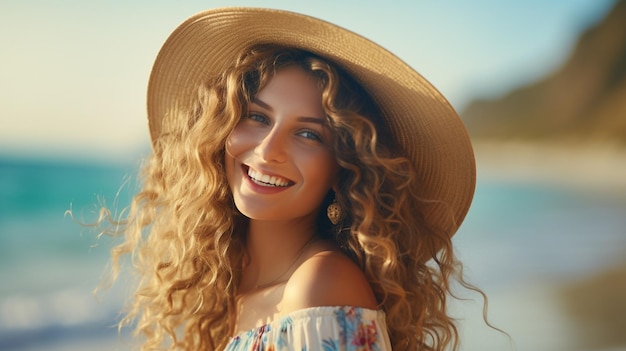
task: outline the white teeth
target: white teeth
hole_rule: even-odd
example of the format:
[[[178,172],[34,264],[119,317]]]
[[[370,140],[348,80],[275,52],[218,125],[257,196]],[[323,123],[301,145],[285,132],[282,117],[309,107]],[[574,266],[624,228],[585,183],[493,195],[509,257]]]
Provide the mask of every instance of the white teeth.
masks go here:
[[[269,186],[282,187],[289,185],[288,181],[282,178],[261,173],[251,168],[248,168],[248,176],[257,184],[265,186]]]

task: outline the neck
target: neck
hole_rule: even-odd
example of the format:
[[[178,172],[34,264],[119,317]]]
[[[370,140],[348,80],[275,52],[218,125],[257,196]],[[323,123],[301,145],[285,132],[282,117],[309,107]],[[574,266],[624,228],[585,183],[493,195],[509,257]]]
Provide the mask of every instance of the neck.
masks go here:
[[[246,247],[249,258],[249,264],[244,269],[244,276],[242,282],[242,291],[263,287],[265,284],[278,283],[287,278],[292,264],[298,260],[303,250],[316,234],[315,222],[309,221],[274,222],[250,220],[247,236]]]

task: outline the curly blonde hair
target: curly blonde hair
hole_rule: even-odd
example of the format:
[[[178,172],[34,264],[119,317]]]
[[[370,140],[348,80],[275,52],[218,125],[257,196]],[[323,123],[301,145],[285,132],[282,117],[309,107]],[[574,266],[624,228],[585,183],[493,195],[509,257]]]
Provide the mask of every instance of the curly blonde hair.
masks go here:
[[[119,274],[121,256],[130,255],[133,266],[140,277],[129,311],[121,324],[135,322],[135,332],[146,337],[142,349],[220,350],[224,348],[233,332],[235,320],[235,302],[244,254],[244,237],[247,221],[235,208],[224,170],[225,142],[256,93],[266,85],[276,71],[289,65],[298,65],[318,79],[323,89],[322,101],[334,142],[332,146],[341,170],[338,190],[334,196],[346,215],[336,227],[321,215],[318,221],[320,235],[335,240],[342,250],[361,267],[386,315],[393,350],[441,350],[458,347],[458,331],[446,308],[451,279],[456,277],[465,285],[460,273],[460,265],[454,257],[450,238],[456,225],[452,214],[447,228],[430,227],[425,219],[432,208],[447,205],[433,199],[421,199],[414,167],[393,140],[373,100],[350,76],[320,57],[298,50],[267,45],[249,48],[219,77],[210,77],[199,90],[197,104],[192,110],[173,108],[164,120],[161,135],[153,141],[153,153],[142,172],[142,187],[133,199],[128,216],[124,220],[124,242],[112,250],[113,280]],[[332,193],[325,200],[325,206],[333,197]]]

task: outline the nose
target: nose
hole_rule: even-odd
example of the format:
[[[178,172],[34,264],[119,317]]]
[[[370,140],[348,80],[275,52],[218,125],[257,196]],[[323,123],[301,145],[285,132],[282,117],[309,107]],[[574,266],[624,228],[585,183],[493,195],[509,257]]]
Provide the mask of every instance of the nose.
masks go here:
[[[277,128],[272,128],[260,141],[255,148],[255,154],[263,160],[267,162],[276,162],[280,163],[285,161],[287,159],[288,149],[285,135]]]

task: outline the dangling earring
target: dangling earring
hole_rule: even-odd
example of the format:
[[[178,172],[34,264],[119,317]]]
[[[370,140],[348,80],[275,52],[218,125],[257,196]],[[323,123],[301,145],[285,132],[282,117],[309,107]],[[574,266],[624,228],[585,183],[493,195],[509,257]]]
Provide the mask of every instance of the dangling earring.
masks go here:
[[[327,216],[333,225],[336,225],[340,220],[342,216],[342,210],[335,198],[332,203],[329,204],[327,208]]]

